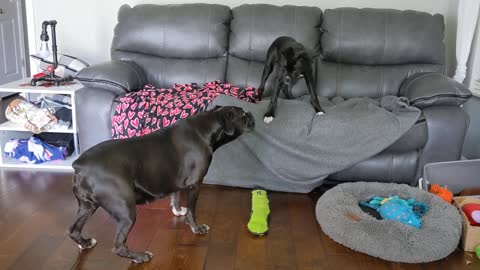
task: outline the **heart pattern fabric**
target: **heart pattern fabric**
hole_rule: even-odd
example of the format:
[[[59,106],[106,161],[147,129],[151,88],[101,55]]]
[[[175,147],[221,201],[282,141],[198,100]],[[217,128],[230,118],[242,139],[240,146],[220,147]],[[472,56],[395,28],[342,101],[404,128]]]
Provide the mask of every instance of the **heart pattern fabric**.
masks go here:
[[[258,94],[255,88],[249,87],[243,89],[229,84],[223,84],[219,81],[205,83],[202,87],[194,83],[188,84],[176,84],[171,88],[166,89],[164,88],[158,89],[151,85],[145,85],[143,89],[128,93],[120,98],[115,110],[112,119],[112,135],[113,139],[121,139],[142,136],[169,126],[183,119],[195,114],[205,111],[217,96],[224,94],[249,102],[256,103],[258,100]]]

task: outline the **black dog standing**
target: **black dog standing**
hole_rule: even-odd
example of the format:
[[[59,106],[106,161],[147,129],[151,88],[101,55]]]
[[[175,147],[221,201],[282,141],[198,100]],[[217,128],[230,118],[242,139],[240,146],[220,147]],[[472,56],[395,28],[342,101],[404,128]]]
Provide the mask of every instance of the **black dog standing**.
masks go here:
[[[112,140],[101,143],[84,152],[73,164],[75,172],[73,183],[73,192],[79,204],[77,219],[68,230],[69,236],[83,249],[92,248],[97,242],[92,238],[86,239],[82,237],[81,232],[87,220],[99,206],[108,212],[117,223],[117,227],[113,251],[120,256],[130,258],[135,262],[140,263],[150,260],[153,255],[149,252],[134,252],[128,249],[126,243],[127,237],[136,220],[136,204],[143,204],[173,194],[171,202],[174,215],[186,215],[186,220],[194,234],[205,234],[210,228],[205,224],[197,225],[195,215],[196,203],[203,178],[207,172],[212,159],[212,153],[221,146],[237,138],[244,133],[253,130],[255,123],[251,113],[247,113],[240,108],[231,106],[221,107],[217,106],[213,109],[188,118],[168,128],[144,136],[121,140]],[[187,208],[179,207],[179,194],[180,190],[186,190]]]
[[[264,116],[264,123],[270,123],[275,116],[278,99],[281,90],[287,98],[292,98],[291,89],[299,79],[304,78],[306,82],[311,98],[311,103],[318,115],[325,113],[320,105],[314,89],[314,79],[312,67],[312,60],[305,48],[301,43],[290,37],[283,36],[276,39],[269,48],[267,53],[267,57],[263,71],[260,85],[258,88],[260,98],[262,96],[267,79],[276,66],[277,68],[276,74],[274,74],[273,89],[270,103],[267,111]]]

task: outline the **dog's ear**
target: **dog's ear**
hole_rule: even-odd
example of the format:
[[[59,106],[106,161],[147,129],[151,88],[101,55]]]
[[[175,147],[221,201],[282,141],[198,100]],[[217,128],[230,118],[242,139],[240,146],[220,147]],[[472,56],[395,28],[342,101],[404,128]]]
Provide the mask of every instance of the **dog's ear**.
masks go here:
[[[231,136],[233,135],[235,131],[232,121],[234,117],[234,112],[229,110],[222,115],[221,120],[223,128],[223,133],[228,134],[226,135]]]

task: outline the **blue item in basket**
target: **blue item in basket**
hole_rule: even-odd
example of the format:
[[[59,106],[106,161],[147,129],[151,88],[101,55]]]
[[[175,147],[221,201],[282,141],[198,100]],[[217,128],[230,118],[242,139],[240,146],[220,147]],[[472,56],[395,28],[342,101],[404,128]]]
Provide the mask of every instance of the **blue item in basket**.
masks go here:
[[[383,219],[388,220],[394,220],[412,226],[416,228],[421,228],[422,224],[421,217],[428,211],[429,207],[426,203],[422,202],[416,201],[412,198],[406,200],[402,199],[397,196],[391,196],[387,198],[380,197],[376,196],[366,201],[360,201],[360,205],[372,208],[377,210],[380,214]]]
[[[5,144],[4,151],[7,156],[18,160],[23,162],[32,164],[41,163],[46,161],[59,160],[64,160],[67,154],[66,147],[61,147],[53,146],[44,142],[38,138],[32,136],[28,139],[11,139]]]

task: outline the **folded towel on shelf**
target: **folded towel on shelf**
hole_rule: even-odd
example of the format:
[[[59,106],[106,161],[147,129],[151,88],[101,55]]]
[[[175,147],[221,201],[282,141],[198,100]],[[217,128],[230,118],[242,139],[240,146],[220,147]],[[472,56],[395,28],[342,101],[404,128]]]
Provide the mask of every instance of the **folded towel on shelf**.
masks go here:
[[[66,147],[59,147],[48,144],[44,142],[40,139],[33,136],[28,139],[12,139],[7,142],[4,147],[4,151],[7,157],[14,158],[22,162],[34,164],[42,163],[46,161],[59,160],[64,160],[67,155],[67,151]]]

